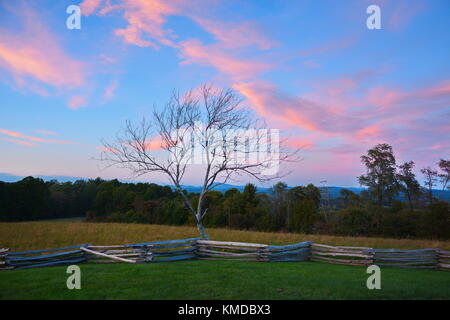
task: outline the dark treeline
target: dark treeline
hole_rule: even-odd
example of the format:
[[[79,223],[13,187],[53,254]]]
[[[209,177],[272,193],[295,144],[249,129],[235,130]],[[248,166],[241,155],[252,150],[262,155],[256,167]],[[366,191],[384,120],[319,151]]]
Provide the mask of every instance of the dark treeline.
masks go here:
[[[411,237],[450,239],[450,216],[448,203],[436,200],[430,205],[424,203],[421,207],[411,211],[406,202],[394,200],[391,206],[378,206],[372,201],[368,192],[364,192],[359,195],[342,188],[340,197],[334,200],[330,209],[327,201],[321,199],[320,189],[312,185],[289,188],[283,183],[276,183],[268,193],[257,193],[257,188],[249,183],[242,192],[234,188],[222,193],[218,191],[210,192],[207,197],[208,212],[205,221],[206,227],[223,227],[237,229],[329,234],[359,236]],[[117,180],[105,181],[100,179],[61,183],[54,181],[45,182],[41,179],[29,177],[15,183],[0,183],[0,221],[25,221],[86,216],[89,221],[162,224],[173,225],[194,225],[192,217],[185,208],[181,198],[170,187],[144,183],[122,183]],[[195,202],[197,193],[187,193]]]
[[[412,170],[414,163],[410,162],[397,166],[390,145],[378,145],[361,158],[368,171],[358,179],[367,189],[359,194],[343,188],[339,197],[330,201],[324,191],[313,185],[289,187],[281,181],[264,193],[258,193],[254,184],[247,184],[242,192],[234,188],[224,192],[214,191],[207,193],[205,226],[264,231],[276,231],[361,236],[410,237],[442,239],[450,239],[450,212],[449,203],[434,199],[429,189],[441,180],[447,188],[448,178],[445,174],[449,161],[441,160],[439,166],[443,173],[427,168],[421,171],[425,177],[425,188],[419,185]],[[116,180],[106,181],[99,178],[62,183],[28,177],[14,183],[0,182],[0,221],[26,221],[86,216],[88,221],[142,223],[174,225],[195,225],[191,214],[186,210],[180,195],[170,187],[149,183],[123,183]],[[185,192],[196,206],[198,194]],[[403,195],[399,201],[398,193]],[[432,177],[427,179],[431,172]]]

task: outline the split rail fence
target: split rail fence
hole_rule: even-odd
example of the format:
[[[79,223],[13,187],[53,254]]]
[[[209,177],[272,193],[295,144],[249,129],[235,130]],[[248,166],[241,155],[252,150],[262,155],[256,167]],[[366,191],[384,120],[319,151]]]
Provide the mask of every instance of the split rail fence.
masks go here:
[[[167,262],[193,259],[206,260],[246,261],[269,262],[298,261],[313,261],[325,263],[359,266],[379,265],[380,267],[423,268],[442,270],[450,270],[450,251],[442,250],[437,248],[412,250],[388,249],[376,249],[364,247],[336,246],[314,243],[309,241],[288,245],[270,245],[264,244],[205,240],[201,238],[191,238],[178,240],[158,241],[133,244],[102,246],[85,244],[61,248],[18,252],[10,252],[10,248],[0,249],[0,270],[21,269],[59,265],[75,264],[84,262],[101,263],[116,263],[120,262],[131,263]]]
[[[312,243],[311,248],[311,260],[321,262],[337,264],[366,266],[374,263],[374,257],[373,253],[369,252],[372,248],[362,247],[338,246],[334,246],[326,245],[322,244]]]

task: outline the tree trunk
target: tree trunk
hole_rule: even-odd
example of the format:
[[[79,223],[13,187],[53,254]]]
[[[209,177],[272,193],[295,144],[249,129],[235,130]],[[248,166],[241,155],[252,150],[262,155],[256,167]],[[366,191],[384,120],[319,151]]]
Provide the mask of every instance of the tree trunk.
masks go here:
[[[413,212],[413,206],[411,196],[411,192],[410,194],[409,190],[406,190],[406,192],[410,208],[411,212]]]
[[[203,219],[206,213],[207,209],[205,210],[202,209],[205,198],[204,199],[205,191],[205,187],[204,187],[201,194],[199,196],[197,208],[197,212],[196,212],[195,216],[197,223],[197,227],[201,235],[204,239],[208,240],[210,239],[203,225]]]
[[[210,239],[203,225],[203,214],[200,213],[202,212],[195,212],[190,201],[183,192],[180,186],[178,184],[177,186],[179,191],[186,206],[191,212],[195,218],[198,230],[202,237],[207,240],[211,240]],[[201,210],[201,205],[200,201],[203,199],[199,199],[199,205],[198,210]]]
[[[198,221],[197,219],[197,226],[198,230],[203,238],[206,240],[210,240],[210,239],[203,225],[202,221]]]

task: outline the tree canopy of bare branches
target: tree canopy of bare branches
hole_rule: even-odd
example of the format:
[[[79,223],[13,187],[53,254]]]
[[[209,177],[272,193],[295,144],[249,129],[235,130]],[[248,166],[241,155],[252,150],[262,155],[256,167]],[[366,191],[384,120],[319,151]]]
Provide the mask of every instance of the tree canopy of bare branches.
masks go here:
[[[298,150],[287,150],[280,139],[278,130],[268,130],[264,123],[253,117],[250,111],[241,106],[241,98],[231,89],[223,89],[204,84],[200,89],[191,90],[184,94],[174,91],[172,95],[162,110],[155,109],[150,121],[145,118],[137,125],[127,121],[125,127],[113,143],[103,141],[104,150],[100,158],[107,166],[118,166],[126,168],[135,176],[158,172],[164,174],[175,189],[179,191],[184,203],[194,217],[199,231],[204,238],[209,239],[203,225],[203,220],[207,211],[205,207],[205,195],[216,187],[240,176],[247,176],[261,182],[271,180],[285,175],[280,168],[280,163],[287,161],[295,161]],[[198,164],[202,173],[201,190],[196,208],[188,196],[183,191],[182,186],[188,167]],[[165,156],[160,156],[162,150]]]

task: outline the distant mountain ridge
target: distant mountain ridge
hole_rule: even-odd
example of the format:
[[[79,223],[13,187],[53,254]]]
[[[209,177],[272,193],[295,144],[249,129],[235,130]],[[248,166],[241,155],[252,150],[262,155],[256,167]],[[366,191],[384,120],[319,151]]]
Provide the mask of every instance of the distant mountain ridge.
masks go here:
[[[90,179],[82,177],[62,176],[37,175],[33,175],[34,178],[40,178],[46,181],[56,180],[59,182],[74,182],[77,180],[85,180]],[[341,189],[347,189],[359,195],[366,188],[350,187],[328,186],[328,191],[332,200],[339,197]],[[19,176],[6,173],[0,173],[0,181],[7,182],[16,182],[26,177],[24,176]],[[445,190],[433,189],[433,196],[442,200],[449,201],[450,203],[450,190]],[[246,186],[241,185],[223,184],[214,189],[223,193],[231,188],[235,188],[242,192]],[[201,191],[201,186],[187,185],[182,185],[183,188],[189,192],[197,193]],[[271,188],[257,186],[258,193],[268,192]],[[134,183],[143,182],[145,181],[137,181],[119,180],[123,182]],[[154,183],[162,185],[167,185],[166,183],[154,182]],[[399,196],[400,200],[404,197]]]
[[[31,175],[35,178],[40,178],[44,180],[45,181],[57,180],[59,182],[74,182],[77,180],[85,180],[89,178],[76,177],[68,176],[60,176],[40,175]],[[7,182],[16,182],[26,177],[27,176],[22,176],[14,175],[6,173],[0,173],[0,181]]]

